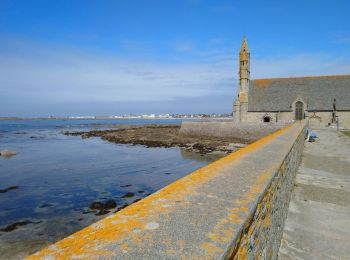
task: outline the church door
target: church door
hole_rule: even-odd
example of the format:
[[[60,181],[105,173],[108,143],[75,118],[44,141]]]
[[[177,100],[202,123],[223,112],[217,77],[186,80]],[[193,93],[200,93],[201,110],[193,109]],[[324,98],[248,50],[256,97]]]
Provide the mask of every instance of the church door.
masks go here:
[[[301,101],[297,101],[295,104],[295,120],[302,120],[303,118],[303,103]]]

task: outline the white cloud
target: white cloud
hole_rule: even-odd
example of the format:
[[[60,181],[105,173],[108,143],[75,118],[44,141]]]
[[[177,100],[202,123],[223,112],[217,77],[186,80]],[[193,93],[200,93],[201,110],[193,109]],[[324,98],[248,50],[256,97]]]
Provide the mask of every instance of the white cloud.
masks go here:
[[[128,59],[112,55],[91,53],[66,47],[48,46],[40,46],[24,42],[20,43],[16,42],[9,50],[0,47],[0,102],[6,101],[7,104],[46,103],[59,103],[92,102],[96,103],[111,102],[147,102],[173,100],[181,100],[185,98],[200,98],[223,97],[233,96],[237,85],[238,65],[238,54],[229,49],[209,49],[201,51],[195,50],[190,52],[191,57],[177,63]],[[335,56],[328,54],[303,54],[272,58],[255,58],[252,53],[251,70],[252,78],[301,76],[313,75],[348,74],[350,70],[350,60],[348,56]]]
[[[225,94],[226,88],[231,87],[232,77],[232,65],[227,62],[203,63],[189,62],[178,64],[171,64],[143,61],[134,61],[119,57],[84,53],[76,53],[71,50],[57,49],[52,51],[48,48],[42,49],[31,48],[24,51],[19,52],[0,53],[0,90],[1,96],[22,98],[27,97],[37,99],[71,101],[128,101],[167,100],[188,97],[219,95]]]

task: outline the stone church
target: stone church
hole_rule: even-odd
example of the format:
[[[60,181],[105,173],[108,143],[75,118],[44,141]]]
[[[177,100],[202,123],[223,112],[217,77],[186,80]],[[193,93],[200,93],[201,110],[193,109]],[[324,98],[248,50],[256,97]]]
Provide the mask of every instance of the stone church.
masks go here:
[[[233,114],[235,122],[242,123],[250,123],[259,122],[272,123],[277,122],[288,123],[297,120],[308,118],[310,125],[318,125],[322,126],[326,125],[339,123],[343,127],[350,128],[350,75],[319,76],[313,77],[298,77],[259,79],[250,80],[250,54],[246,38],[245,37],[239,55],[239,74],[238,95],[234,103]]]

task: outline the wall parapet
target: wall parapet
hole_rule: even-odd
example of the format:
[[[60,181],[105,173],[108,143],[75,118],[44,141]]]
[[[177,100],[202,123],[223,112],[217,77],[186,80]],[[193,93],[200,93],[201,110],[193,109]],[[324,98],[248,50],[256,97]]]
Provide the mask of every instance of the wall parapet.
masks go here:
[[[28,257],[28,259],[65,259],[70,258],[107,259],[213,259],[276,258],[287,213],[294,177],[300,161],[305,135],[305,122],[298,122],[265,137],[252,144],[178,180],[146,198]]]
[[[186,121],[181,124],[180,134],[191,136],[202,136],[219,137],[230,138],[234,140],[241,140],[247,142],[252,142],[262,138],[267,135],[276,131],[282,128],[286,127],[286,123],[273,124],[261,123],[237,123],[230,120],[222,121],[213,120],[209,121],[202,121],[198,122],[194,121]]]

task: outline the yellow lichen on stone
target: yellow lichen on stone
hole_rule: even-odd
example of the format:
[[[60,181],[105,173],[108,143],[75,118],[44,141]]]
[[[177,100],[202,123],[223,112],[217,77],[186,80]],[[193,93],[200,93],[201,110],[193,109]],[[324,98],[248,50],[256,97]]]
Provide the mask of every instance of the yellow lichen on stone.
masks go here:
[[[221,248],[216,246],[216,245],[209,243],[206,242],[202,244],[201,248],[205,250],[205,252],[209,255],[207,256],[213,255],[219,252],[223,252],[224,250]]]

